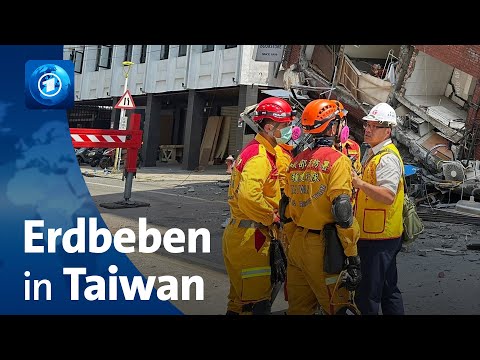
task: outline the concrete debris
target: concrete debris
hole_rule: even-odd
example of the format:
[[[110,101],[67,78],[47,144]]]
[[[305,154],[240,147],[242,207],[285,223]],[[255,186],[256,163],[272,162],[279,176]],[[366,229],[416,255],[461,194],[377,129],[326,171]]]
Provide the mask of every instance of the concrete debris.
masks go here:
[[[187,191],[188,192],[194,192],[195,191],[194,187],[189,187]]]
[[[470,243],[472,244],[467,244],[467,249],[470,250],[480,250],[480,243]]]
[[[225,220],[221,225],[222,228],[226,228],[226,226],[227,226],[230,219],[231,218],[226,218]]]
[[[456,253],[459,251],[455,250],[442,248],[434,248],[434,250],[444,252],[449,252]]]

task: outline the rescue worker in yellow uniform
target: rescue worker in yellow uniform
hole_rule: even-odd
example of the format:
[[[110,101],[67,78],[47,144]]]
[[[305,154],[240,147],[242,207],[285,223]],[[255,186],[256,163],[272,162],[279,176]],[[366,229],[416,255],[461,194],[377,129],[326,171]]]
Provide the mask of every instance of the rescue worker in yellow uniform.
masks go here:
[[[340,129],[340,121],[344,115],[336,101],[318,99],[312,101],[305,107],[301,119],[303,131],[312,134],[314,138],[310,148],[304,150],[294,158],[289,168],[285,190],[285,195],[289,198],[286,213],[297,226],[290,241],[287,272],[288,306],[287,314],[314,314],[320,311],[327,314],[334,314],[351,299],[349,291],[354,291],[361,281],[360,260],[357,251],[357,242],[360,231],[358,223],[354,217],[351,204],[352,188],[351,161],[343,154],[332,147],[334,139]],[[336,241],[340,244],[340,269],[335,273],[325,273],[324,258],[326,241],[332,241],[331,237],[326,240],[324,228],[328,225],[336,231],[338,237]]]
[[[230,282],[230,289],[228,297],[227,315],[246,314],[262,315],[271,313],[271,302],[272,284],[271,277],[273,270],[270,265],[270,249],[271,239],[268,227],[279,222],[278,211],[278,206],[281,195],[276,162],[275,145],[289,139],[291,135],[291,122],[294,116],[291,106],[284,100],[276,97],[270,97],[260,102],[257,106],[252,119],[258,126],[258,132],[254,139],[244,147],[237,158],[233,167],[228,193],[228,201],[230,209],[231,218],[225,229],[222,240],[223,257]]]

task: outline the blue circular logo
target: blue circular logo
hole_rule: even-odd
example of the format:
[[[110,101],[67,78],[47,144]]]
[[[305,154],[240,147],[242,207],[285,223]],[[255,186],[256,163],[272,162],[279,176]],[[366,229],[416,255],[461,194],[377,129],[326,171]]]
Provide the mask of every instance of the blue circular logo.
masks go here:
[[[46,106],[53,106],[57,105],[66,99],[72,86],[70,79],[66,71],[58,65],[54,64],[44,64],[35,69],[32,73],[29,80],[29,90],[33,98],[39,103]]]

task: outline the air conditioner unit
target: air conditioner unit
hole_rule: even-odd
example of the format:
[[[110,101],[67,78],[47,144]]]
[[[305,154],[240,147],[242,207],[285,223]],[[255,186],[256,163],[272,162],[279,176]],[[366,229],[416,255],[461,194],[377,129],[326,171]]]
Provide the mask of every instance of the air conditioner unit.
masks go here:
[[[451,181],[464,181],[465,177],[465,169],[463,165],[462,165],[460,161],[444,161],[442,164],[443,174],[446,180]]]

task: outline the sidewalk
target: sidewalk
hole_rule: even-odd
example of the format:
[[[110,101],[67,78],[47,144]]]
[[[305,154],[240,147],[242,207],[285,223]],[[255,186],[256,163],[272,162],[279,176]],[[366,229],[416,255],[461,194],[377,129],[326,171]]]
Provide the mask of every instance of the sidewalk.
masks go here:
[[[230,175],[226,173],[226,165],[212,165],[205,168],[205,170],[195,171],[182,169],[180,164],[168,164],[166,163],[159,166],[147,167],[143,167],[137,170],[135,181],[146,182],[169,181],[179,181],[181,182],[186,180],[193,181],[227,181],[230,179]],[[98,167],[94,168],[88,165],[81,165],[80,169],[83,175],[89,177],[102,177],[122,180],[123,174],[123,169],[120,169],[115,172],[110,169],[109,170],[105,170]]]

